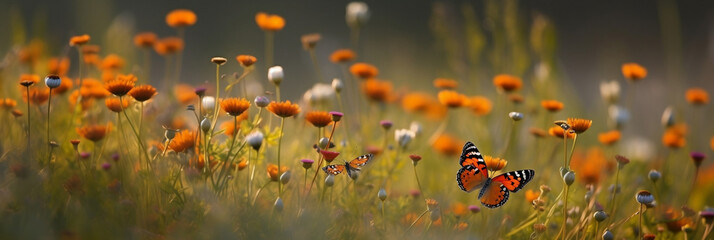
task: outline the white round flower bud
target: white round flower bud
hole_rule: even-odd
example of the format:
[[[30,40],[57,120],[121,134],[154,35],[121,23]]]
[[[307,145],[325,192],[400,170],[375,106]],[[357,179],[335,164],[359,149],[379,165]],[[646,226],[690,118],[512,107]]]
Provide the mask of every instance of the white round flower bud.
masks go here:
[[[336,93],[340,93],[343,88],[343,82],[338,78],[334,78],[332,81],[332,87]]]
[[[45,84],[51,89],[59,87],[61,84],[61,78],[58,76],[54,75],[50,75],[45,78]]]
[[[280,66],[274,66],[269,68],[268,77],[269,82],[276,86],[279,86],[281,83],[284,77],[284,75],[283,68]]]

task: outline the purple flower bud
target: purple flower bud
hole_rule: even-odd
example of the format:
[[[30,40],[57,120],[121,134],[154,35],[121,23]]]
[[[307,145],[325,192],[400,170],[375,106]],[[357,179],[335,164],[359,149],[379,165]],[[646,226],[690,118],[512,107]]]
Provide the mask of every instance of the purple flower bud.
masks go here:
[[[102,169],[107,170],[109,170],[111,168],[111,164],[107,162],[106,162],[101,165]]]
[[[261,108],[265,107],[269,105],[270,101],[267,97],[263,96],[257,96],[254,100],[254,102],[256,106]]]
[[[332,120],[335,122],[339,122],[344,115],[342,112],[340,112],[332,111],[334,112],[330,112],[331,116],[332,116]]]
[[[695,166],[698,167],[700,166],[702,161],[706,158],[706,155],[704,153],[698,152],[692,152],[691,151],[690,156],[694,162]]]
[[[389,130],[392,127],[393,123],[392,121],[386,120],[382,120],[381,122],[380,120],[380,124],[385,130]]]
[[[478,206],[474,205],[470,205],[468,208],[471,212],[475,214],[476,213],[480,212],[481,208]]]
[[[200,97],[206,96],[205,95],[205,93],[207,89],[204,87],[198,87],[195,89],[195,93]]]
[[[90,157],[92,155],[88,152],[83,152],[79,154],[82,159],[86,159]]]
[[[303,168],[307,169],[311,168],[312,164],[313,166],[314,161],[310,159],[301,159],[303,160],[299,160],[302,162],[303,166]]]
[[[113,155],[112,153],[111,159],[116,162],[118,161],[120,157],[119,153],[114,153]]]

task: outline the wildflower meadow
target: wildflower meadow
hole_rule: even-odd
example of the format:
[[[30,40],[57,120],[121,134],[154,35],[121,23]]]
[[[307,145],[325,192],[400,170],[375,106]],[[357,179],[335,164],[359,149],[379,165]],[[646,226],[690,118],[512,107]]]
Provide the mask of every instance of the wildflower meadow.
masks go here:
[[[677,67],[689,61],[682,58],[681,46],[688,44],[687,31],[679,31],[677,0],[647,1],[660,15],[662,45],[643,45],[668,56],[664,65],[624,50],[614,63],[602,64],[597,77],[582,74],[558,56],[569,43],[549,15],[525,10],[520,0],[487,0],[474,3],[433,2],[421,18],[430,35],[398,40],[407,47],[428,38],[430,46],[419,47],[435,60],[414,66],[381,58],[379,52],[411,56],[406,47],[364,40],[396,36],[405,31],[397,23],[380,27],[390,31],[374,31],[373,20],[394,18],[377,3],[350,2],[309,5],[327,13],[303,17],[339,27],[297,24],[296,10],[275,4],[260,11],[224,16],[231,21],[208,21],[212,11],[197,10],[178,1],[151,8],[153,19],[123,14],[110,21],[92,21],[112,12],[102,8],[83,8],[82,23],[99,24],[100,28],[50,24],[62,11],[46,10],[47,18],[18,7],[1,11],[0,64],[0,239],[713,239],[714,217],[714,152],[714,127],[706,123],[712,114],[709,95],[712,85],[706,70]],[[224,51],[200,52],[197,45],[235,41],[252,41],[251,49],[236,43]],[[701,81],[687,80],[683,70],[704,72]],[[239,32],[246,39],[225,39],[223,32]],[[86,1],[68,1],[67,5],[97,4]],[[581,55],[582,60],[595,62],[596,56]]]

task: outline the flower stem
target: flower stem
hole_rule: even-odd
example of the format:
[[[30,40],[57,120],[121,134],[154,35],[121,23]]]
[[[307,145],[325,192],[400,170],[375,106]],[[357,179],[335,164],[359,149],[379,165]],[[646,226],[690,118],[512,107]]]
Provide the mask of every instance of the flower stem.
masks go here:
[[[316,75],[318,76],[318,80],[321,82],[324,82],[323,76],[320,70],[316,55],[315,51],[312,47],[309,51],[311,59],[313,63],[315,70]]]
[[[27,117],[28,121],[27,128],[27,144],[26,151],[28,155],[30,152],[30,145],[31,133],[30,129],[31,115],[30,108],[31,102],[31,98],[29,88],[29,86],[26,87],[27,95]]]
[[[429,213],[429,209],[426,210],[415,219],[410,225],[407,230],[408,231],[424,216],[428,211]]]
[[[274,37],[274,32],[270,31],[265,31],[265,50],[266,68],[270,68],[273,64],[273,57]]]
[[[567,222],[567,217],[568,219],[567,212],[567,205],[569,193],[569,185],[566,184],[565,189],[565,193],[563,209],[563,217],[564,217],[561,229],[561,233],[563,234],[563,239],[566,239],[567,233],[567,226],[566,228]]]
[[[323,149],[323,150],[327,150],[328,149],[333,137],[335,130],[337,126],[337,122],[333,122],[332,129],[330,135],[328,139],[328,143]],[[306,194],[306,196],[310,194],[312,187],[315,183],[316,178],[320,170],[316,170],[310,185]],[[321,154],[318,159],[318,165],[317,163],[318,169],[320,167],[322,163],[323,157]]]
[[[143,153],[147,160],[147,164],[151,169],[151,164],[148,162],[150,158],[149,157],[142,140],[139,134],[134,126],[125,110],[123,108],[122,100],[123,100],[121,95],[119,99],[121,109],[124,114],[125,117],[137,139],[140,149]],[[141,159],[142,153],[139,156],[141,161]]]
[[[423,195],[423,190],[417,173],[416,164],[414,164],[413,167],[414,173],[417,183],[419,190]]]
[[[278,151],[277,155],[278,169],[278,177],[282,176],[281,175],[281,157],[280,159],[281,153],[281,146],[283,135],[284,125],[285,117],[281,118],[280,132],[280,136],[278,139]],[[279,197],[282,197],[282,182],[279,178],[278,183],[278,191]]]
[[[51,154],[52,147],[50,144],[50,111],[52,96],[52,89],[50,89],[49,93],[47,111],[47,141],[46,143],[49,149],[50,149],[49,157],[51,160]]]
[[[643,230],[642,225],[643,213],[644,215],[643,208],[644,204],[640,203],[639,216],[639,222],[638,235],[638,239],[642,239],[642,234]]]

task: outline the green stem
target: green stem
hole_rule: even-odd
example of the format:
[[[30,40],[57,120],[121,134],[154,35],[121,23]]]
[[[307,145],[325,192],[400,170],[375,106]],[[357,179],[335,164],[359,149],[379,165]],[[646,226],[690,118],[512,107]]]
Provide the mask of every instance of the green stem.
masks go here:
[[[123,108],[122,100],[123,100],[121,95],[119,99],[121,109],[124,114],[125,117],[137,139],[140,149],[143,153],[147,160],[147,164],[151,169],[152,165],[148,163],[149,157],[142,140],[139,134],[134,126],[125,110]],[[141,159],[142,153],[141,155],[140,153],[140,161]]]
[[[52,89],[50,89],[49,94],[47,112],[47,141],[46,143],[50,150],[49,158],[51,159],[51,151],[52,147],[50,144],[51,140],[50,139],[50,112],[52,96]]]
[[[428,212],[430,211],[428,209],[426,210],[417,217],[418,218],[414,220],[410,225],[407,230],[407,233],[423,216]]]
[[[643,208],[644,204],[640,203],[639,216],[639,224],[638,235],[638,239],[642,239],[642,234],[643,230],[642,225],[643,213],[644,215]]]
[[[565,191],[565,195],[563,209],[563,218],[564,216],[563,222],[561,227],[561,231],[559,234],[559,236],[562,232],[563,239],[566,239],[567,231],[567,217],[568,219],[567,212],[567,205],[569,193],[569,185],[566,184]]]
[[[314,66],[315,70],[316,73],[320,82],[324,82],[323,76],[319,67],[319,66],[315,52],[316,51],[312,48],[310,49],[309,50],[310,56]]]
[[[272,67],[273,63],[273,57],[274,37],[274,32],[270,31],[265,31],[265,50],[266,68],[268,68]]]
[[[31,132],[30,128],[31,116],[30,108],[31,102],[31,98],[29,88],[29,86],[26,87],[27,95],[27,114],[28,118],[27,131],[27,146],[26,151],[28,155],[30,152],[30,146]]]
[[[416,162],[413,166],[414,173],[418,186],[419,190],[422,194],[424,193],[421,185],[420,182],[417,172],[416,166]]]
[[[280,132],[280,136],[278,140],[278,151],[277,155],[278,169],[278,177],[280,178],[282,173],[281,172],[281,157],[280,159],[281,153],[281,146],[282,140],[284,133],[283,134],[284,126],[284,125],[285,117],[281,118]],[[279,197],[282,197],[282,182],[279,178],[278,181],[278,190]]]

